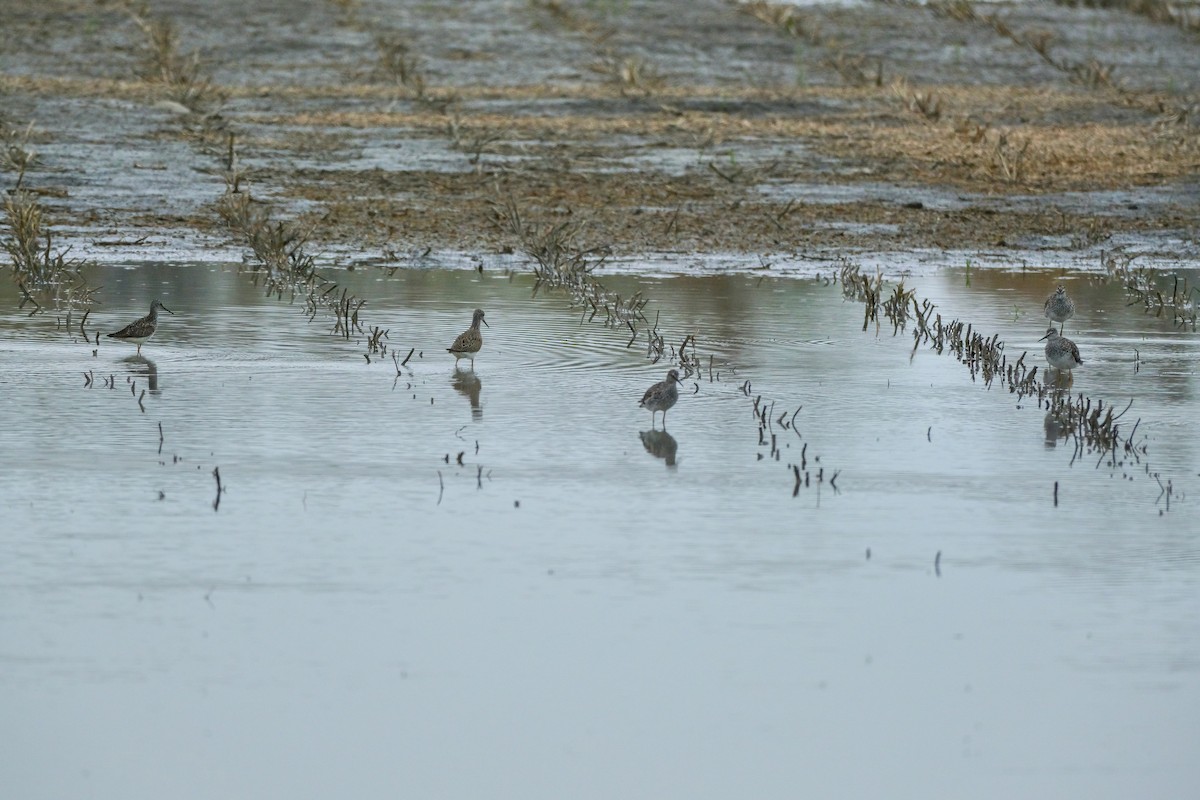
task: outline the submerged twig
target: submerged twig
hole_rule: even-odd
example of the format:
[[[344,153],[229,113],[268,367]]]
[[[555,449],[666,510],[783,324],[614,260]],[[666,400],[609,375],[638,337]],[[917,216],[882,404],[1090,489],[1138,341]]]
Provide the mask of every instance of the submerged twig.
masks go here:
[[[213,502],[213,510],[218,511],[223,489],[221,479],[218,467],[214,467],[213,473],[216,483],[216,496]]]

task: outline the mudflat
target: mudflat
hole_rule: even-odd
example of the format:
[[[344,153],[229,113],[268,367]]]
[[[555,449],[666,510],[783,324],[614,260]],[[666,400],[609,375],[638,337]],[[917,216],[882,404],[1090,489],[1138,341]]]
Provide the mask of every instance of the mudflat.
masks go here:
[[[226,190],[245,192],[301,225],[314,239],[359,258],[403,261],[403,254],[433,250],[502,252],[515,244],[498,221],[497,205],[511,199],[533,221],[577,220],[587,241],[631,258],[653,253],[738,253],[821,260],[859,253],[942,250],[1020,261],[1050,250],[1082,263],[1103,249],[1128,246],[1169,261],[1194,257],[1200,210],[1200,148],[1197,128],[1200,40],[1194,9],[1152,4],[1077,5],[891,1],[854,4],[559,2],[441,4],[293,3],[5,3],[0,73],[4,138],[37,152],[21,184],[44,195],[54,223],[85,238],[108,231],[130,242],[158,234],[221,236],[223,224],[213,205]]]

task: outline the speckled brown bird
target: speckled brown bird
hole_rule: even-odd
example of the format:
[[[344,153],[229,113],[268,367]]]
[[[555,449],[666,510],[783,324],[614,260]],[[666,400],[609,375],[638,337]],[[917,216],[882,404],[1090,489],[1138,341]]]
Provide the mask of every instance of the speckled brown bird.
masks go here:
[[[1056,328],[1050,327],[1041,341],[1047,341],[1045,348],[1045,353],[1048,363],[1057,370],[1066,370],[1070,375],[1073,369],[1077,368],[1083,364],[1078,347],[1074,342],[1060,335]]]
[[[1076,308],[1074,302],[1067,294],[1065,289],[1062,285],[1058,285],[1055,292],[1046,299],[1044,306],[1044,314],[1050,321],[1060,323],[1059,333],[1061,335],[1065,326],[1065,321],[1074,316]]]
[[[158,309],[174,314],[156,298],[152,303],[148,314],[118,331],[107,335],[107,337],[137,344],[137,352],[140,356],[140,348],[142,344],[153,336],[156,331],[158,322]]]
[[[455,358],[455,368],[458,369],[458,360],[465,357],[470,359],[472,372],[474,356],[481,350],[483,339],[480,327],[481,323],[489,327],[484,318],[484,310],[475,308],[470,328],[458,336],[448,350]]]
[[[663,381],[655,384],[646,391],[639,405],[652,411],[652,429],[654,425],[655,416],[660,410],[663,414],[663,422],[665,431],[665,419],[666,411],[676,403],[679,395],[677,386],[680,382],[679,370],[671,369],[667,374],[667,378]]]

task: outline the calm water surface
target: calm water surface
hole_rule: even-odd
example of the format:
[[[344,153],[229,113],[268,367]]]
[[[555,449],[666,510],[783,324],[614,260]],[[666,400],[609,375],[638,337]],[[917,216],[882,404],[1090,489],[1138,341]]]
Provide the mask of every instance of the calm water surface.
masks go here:
[[[613,278],[612,289],[647,294],[669,343],[693,333],[721,379],[693,378],[659,434],[636,401],[668,368],[645,361],[645,343],[581,320],[560,297],[531,299],[528,277],[436,270],[342,275],[400,358],[416,349],[405,370],[328,331],[328,321],[262,295],[229,267],[146,265],[102,273],[105,302],[87,321],[89,338],[143,315],[155,296],[176,312],[142,351],[101,338],[99,347],[18,310],[15,290],[0,288],[0,441],[5,509],[0,544],[0,782],[13,797],[596,797],[1189,797],[1200,780],[1194,749],[1200,730],[1200,547],[1195,516],[1200,337],[1127,306],[1121,289],[1067,276],[1081,314],[1066,326],[1086,359],[1072,388],[1130,409],[1149,448],[1141,462],[1096,468],[1096,455],[1071,465],[1071,443],[1046,438],[1044,412],[997,386],[987,390],[950,356],[912,350],[909,336],[862,330],[862,308],[821,283],[752,278]],[[974,271],[916,279],[917,292],[1041,363],[1042,301],[1058,276]],[[474,374],[458,372],[444,350],[480,305],[490,324]],[[795,430],[776,428],[779,461],[759,441],[753,401],[756,395],[795,419]],[[792,496],[800,450],[814,483]],[[216,467],[226,489],[214,511]],[[1168,511],[1158,481],[1174,487]]]

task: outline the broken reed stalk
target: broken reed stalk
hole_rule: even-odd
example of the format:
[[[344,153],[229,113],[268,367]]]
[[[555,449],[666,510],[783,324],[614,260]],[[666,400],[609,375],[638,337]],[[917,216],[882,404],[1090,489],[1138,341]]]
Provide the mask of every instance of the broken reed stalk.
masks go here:
[[[612,252],[607,246],[583,247],[576,243],[584,224],[576,219],[542,225],[526,223],[514,198],[510,194],[503,201],[493,203],[493,219],[498,228],[518,241],[521,251],[534,262],[533,271],[535,278],[534,294],[542,290],[563,290],[570,294],[572,305],[590,310],[589,320],[594,319],[602,308],[605,314],[604,323],[610,327],[623,327],[628,322],[645,322],[643,310],[647,302],[636,295],[625,300],[617,293],[609,291],[591,274],[603,265]]]
[[[255,285],[261,285],[267,295],[282,300],[286,293],[292,303],[299,297],[304,300],[306,312],[311,321],[322,308],[335,316],[331,332],[348,340],[353,333],[364,331],[358,315],[366,302],[350,294],[344,287],[338,295],[339,285],[325,278],[317,271],[315,258],[306,250],[307,234],[289,224],[272,220],[266,210],[251,199],[249,192],[226,192],[217,203],[217,212],[228,228],[240,237],[250,249],[254,258],[247,263]]]
[[[1182,4],[1173,4],[1164,0],[1053,0],[1058,4],[1070,7],[1080,7],[1122,10],[1132,14],[1143,16],[1156,23],[1171,25],[1192,33],[1200,33],[1200,11],[1193,5],[1189,7]]]
[[[22,129],[14,126],[0,113],[0,171],[11,171],[16,173],[16,179],[11,192],[21,191],[25,175],[28,169],[36,164],[38,160],[36,151],[27,145],[33,132],[33,123],[31,122]]]
[[[645,97],[659,90],[665,82],[664,77],[649,60],[638,54],[623,54],[612,46],[616,32],[613,28],[598,21],[558,0],[533,0],[531,5],[544,12],[556,23],[569,30],[584,36],[592,46],[597,58],[590,66],[590,70],[606,77],[618,90],[622,96]]]
[[[767,2],[763,0],[752,2],[742,2],[735,0],[734,4],[741,12],[749,15],[768,25],[776,28],[787,35],[804,40],[812,45],[825,45],[828,41],[822,33],[819,23],[810,17],[802,14],[793,5]]]
[[[388,345],[384,340],[389,338],[390,329],[383,329],[373,325],[369,333],[367,344],[368,346],[368,354],[375,353],[386,357]],[[368,362],[370,361],[368,356]]]
[[[374,41],[377,56],[375,68],[370,72],[370,79],[392,84],[400,90],[404,98],[435,112],[451,115],[450,127],[453,132],[457,127],[457,118],[451,110],[460,100],[454,92],[435,93],[431,91],[422,59],[416,52],[405,34],[391,30],[384,30],[375,34]],[[456,146],[459,138],[454,136]],[[472,162],[478,160],[478,153]],[[479,144],[480,152],[484,145]]]
[[[1057,386],[1039,379],[1039,367],[1025,365],[1026,353],[1010,363],[998,334],[988,337],[959,320],[944,321],[929,300],[917,301],[914,293],[903,291],[902,284],[893,292],[893,299],[904,296],[908,303],[906,307],[889,301],[881,305],[875,302],[880,292],[875,287],[882,283],[877,272],[874,285],[856,265],[845,264],[836,278],[842,285],[843,296],[867,303],[867,321],[877,321],[880,309],[893,324],[895,336],[912,321],[913,354],[923,345],[940,354],[948,351],[969,370],[972,380],[979,380],[989,389],[994,384],[1004,387],[1017,396],[1018,403],[1030,397],[1036,399],[1039,408],[1044,407],[1063,436],[1074,436],[1076,447],[1071,463],[1086,454],[1100,454],[1097,466],[1107,457],[1112,468],[1121,467],[1126,457],[1138,464],[1146,453],[1146,445],[1135,439],[1137,424],[1127,435],[1118,423],[1134,402],[1116,415],[1112,406],[1080,394],[1074,397]]]
[[[1034,53],[1046,64],[1063,74],[1067,79],[1090,89],[1102,91],[1118,102],[1155,115],[1161,123],[1183,123],[1194,129],[1195,111],[1173,100],[1168,93],[1127,87],[1113,78],[1114,66],[1092,58],[1080,63],[1058,57],[1051,51],[1055,34],[1044,30],[1016,31],[997,13],[982,13],[968,0],[878,0],[885,3],[906,8],[926,10],[936,15],[989,28],[997,34]],[[1180,7],[1177,19],[1186,30],[1200,30],[1200,19]],[[1131,0],[1127,6],[1145,5],[1170,8],[1163,0]],[[1176,19],[1169,11],[1167,18]]]
[[[576,243],[585,225],[577,220],[542,225],[526,223],[515,199],[510,195],[503,200],[493,203],[493,221],[500,230],[516,239],[522,252],[533,262],[534,285],[533,296],[545,291],[560,290],[567,294],[573,307],[582,309],[581,321],[595,321],[602,314],[601,322],[608,328],[629,328],[631,335],[629,347],[639,338],[637,326],[648,322],[644,312],[649,300],[637,292],[628,298],[608,289],[592,274],[604,265],[611,253],[608,246],[585,247]],[[691,345],[690,355],[684,346],[678,352],[681,367],[690,375],[701,370],[694,339],[690,337],[683,342]],[[664,356],[667,348],[658,331],[657,322],[648,331],[648,356],[654,364]]]
[[[765,403],[761,395],[755,395],[752,402],[752,411],[757,424],[758,446],[767,450],[766,454],[758,451],[756,460],[767,460],[781,462],[784,448],[780,446],[778,435],[773,429],[776,424],[785,430],[790,428],[801,441],[799,460],[787,464],[786,468],[793,476],[792,496],[797,498],[801,489],[810,487],[815,483],[818,489],[818,504],[820,486],[827,483],[836,495],[841,493],[835,482],[841,471],[834,471],[827,481],[824,468],[819,466],[815,474],[809,470],[807,451],[808,444],[794,423],[802,405],[789,416],[785,410],[777,419],[774,415],[775,402]],[[751,384],[747,380],[741,387],[742,394],[751,397]],[[813,456],[813,466],[819,465],[820,456]],[[784,447],[791,447],[789,441]]]
[[[384,32],[376,35],[374,41],[377,52],[377,65],[374,76],[391,82],[405,90],[411,99],[421,101],[426,97],[426,80],[420,58],[414,53],[406,37],[395,32]]]
[[[203,70],[198,52],[180,52],[178,32],[171,20],[153,15],[146,4],[126,1],[118,3],[142,34],[141,48],[142,60],[140,76],[149,83],[160,87],[163,98],[179,104],[190,112],[204,115],[210,119],[225,99],[225,94]]]
[[[35,314],[46,305],[68,311],[93,304],[98,288],[89,286],[82,273],[88,261],[69,257],[70,248],[61,249],[54,247],[52,231],[44,224],[44,212],[36,196],[25,190],[16,190],[5,198],[3,205],[9,234],[0,239],[0,244],[9,257],[13,279],[22,293],[20,308],[32,303]]]
[[[1142,304],[1145,313],[1153,312],[1156,317],[1162,317],[1165,311],[1170,310],[1172,323],[1178,327],[1190,328],[1194,333],[1197,329],[1197,312],[1200,299],[1200,287],[1189,285],[1186,275],[1181,277],[1178,273],[1167,276],[1145,267],[1133,267],[1133,263],[1141,254],[1129,254],[1119,247],[1111,251],[1101,251],[1101,264],[1105,271],[1105,280],[1121,282],[1129,301],[1127,305]],[[1166,294],[1166,280],[1170,280],[1170,295]]]

